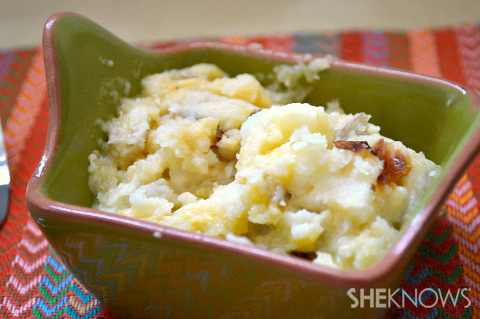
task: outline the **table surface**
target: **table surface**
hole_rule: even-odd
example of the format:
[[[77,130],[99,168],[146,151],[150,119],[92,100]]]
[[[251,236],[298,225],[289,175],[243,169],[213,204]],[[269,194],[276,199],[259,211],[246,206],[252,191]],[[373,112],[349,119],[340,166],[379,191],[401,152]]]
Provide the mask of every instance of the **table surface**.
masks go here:
[[[149,0],[128,1],[124,0],[84,0],[80,1],[58,0],[31,1],[27,0],[3,0],[0,12],[0,48],[39,44],[44,23],[52,13],[62,11],[76,12],[90,18],[127,41],[164,40],[189,37],[229,35],[253,35],[279,32],[345,30],[355,28],[403,28],[441,26],[461,22],[480,21],[480,0],[404,0],[400,1],[386,0],[304,0],[300,1],[280,0],[248,0],[238,1],[204,0],[200,1],[190,0],[163,1]]]
[[[112,314],[75,279],[53,252],[27,211],[24,199],[26,184],[41,156],[48,126],[48,101],[44,76],[42,52],[40,46],[25,49],[22,45],[0,51],[0,116],[5,132],[6,144],[12,175],[12,187],[8,217],[0,229],[0,318],[115,318]],[[398,68],[456,81],[480,91],[480,17],[461,24],[444,25],[440,27],[407,27],[396,29],[369,28],[325,31],[321,29],[304,31],[262,32],[263,36],[219,36],[216,41],[246,45],[252,42],[257,42],[271,49],[324,55],[329,54],[347,60]],[[462,178],[452,194],[447,199],[435,222],[435,226],[421,244],[401,283],[401,288],[410,293],[430,288],[455,294],[459,289],[468,288],[468,298],[461,298],[455,308],[450,304],[430,308],[414,307],[392,307],[387,314],[387,318],[480,318],[480,213],[480,159],[477,159]],[[163,44],[156,41],[149,41],[148,45],[154,48]]]

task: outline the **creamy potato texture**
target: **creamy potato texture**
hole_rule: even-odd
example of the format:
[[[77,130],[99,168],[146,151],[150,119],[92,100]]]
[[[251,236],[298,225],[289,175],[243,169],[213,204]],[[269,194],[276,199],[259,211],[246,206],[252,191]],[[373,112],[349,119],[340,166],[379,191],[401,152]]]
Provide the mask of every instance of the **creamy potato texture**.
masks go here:
[[[229,77],[215,65],[202,64],[149,76],[142,81],[143,94],[136,98],[123,100],[118,110],[118,116],[103,124],[108,137],[89,157],[89,185],[96,197],[95,208],[142,219],[185,230],[225,238],[232,241],[311,259],[315,263],[343,269],[362,269],[374,263],[385,254],[397,238],[399,227],[414,207],[439,168],[423,155],[379,134],[379,127],[369,123],[370,116],[364,113],[346,114],[333,102],[328,109],[301,103],[287,103],[295,96],[304,95],[298,83],[318,80],[317,72],[326,67],[325,62],[319,60],[301,68],[279,67],[276,72],[284,91],[264,88],[251,74]]]

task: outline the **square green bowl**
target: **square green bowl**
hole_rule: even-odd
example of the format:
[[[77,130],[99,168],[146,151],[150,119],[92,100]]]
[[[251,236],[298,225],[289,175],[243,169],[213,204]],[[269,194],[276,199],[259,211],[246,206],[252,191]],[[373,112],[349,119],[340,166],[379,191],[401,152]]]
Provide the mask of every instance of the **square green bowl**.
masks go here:
[[[395,70],[373,67],[331,59],[331,68],[324,72],[306,101],[314,105],[324,105],[332,99],[338,99],[347,113],[362,111],[372,115],[372,122],[382,127],[383,135],[400,141],[441,165],[441,170],[411,216],[401,227],[401,236],[385,257],[371,267],[361,270],[341,270],[322,267],[305,260],[228,242],[222,239],[165,227],[157,224],[91,209],[94,198],[88,187],[88,154],[98,147],[97,140],[105,137],[97,122],[114,116],[119,98],[140,94],[140,79],[150,74],[203,62],[214,63],[231,75],[246,73],[268,76],[276,64],[306,62],[313,57],[296,54],[281,53],[250,47],[239,47],[215,43],[189,43],[154,52],[136,48],[120,40],[94,23],[76,14],[60,13],[48,19],[44,32],[44,54],[50,105],[49,133],[43,157],[28,185],[26,199],[29,211],[58,255],[77,279],[114,313],[122,317],[183,318],[335,318],[379,318],[387,309],[371,307],[352,307],[353,300],[346,293],[351,288],[392,288],[396,286],[420,242],[425,235],[450,192],[479,151],[480,141],[479,97],[471,91],[450,82]]]

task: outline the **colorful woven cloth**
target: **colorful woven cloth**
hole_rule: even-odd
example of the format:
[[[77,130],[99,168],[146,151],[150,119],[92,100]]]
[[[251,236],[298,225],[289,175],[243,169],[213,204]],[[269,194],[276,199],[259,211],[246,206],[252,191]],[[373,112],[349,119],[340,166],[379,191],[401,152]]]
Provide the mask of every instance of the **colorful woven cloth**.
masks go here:
[[[6,144],[12,177],[11,197],[8,217],[0,229],[0,318],[115,318],[71,274],[57,257],[28,213],[24,198],[27,183],[40,159],[45,141],[48,122],[48,102],[41,48],[0,51],[0,113],[6,140]],[[480,201],[480,159],[477,159],[462,178],[438,215],[432,230],[421,244],[401,283],[401,288],[413,296],[423,291],[424,304],[428,306],[434,303],[427,298],[451,292],[454,298],[460,289],[469,293],[454,302],[452,298],[444,305],[438,303],[431,307],[414,306],[412,303],[393,305],[387,313],[386,318],[480,318]],[[256,37],[223,37],[212,39],[221,42],[245,45],[255,42],[274,50],[336,56],[342,59],[375,65],[399,68],[455,81],[480,91],[480,34],[479,25],[467,24],[442,28],[399,31],[368,31],[297,33]],[[142,44],[149,47],[158,48],[173,45],[179,42]]]

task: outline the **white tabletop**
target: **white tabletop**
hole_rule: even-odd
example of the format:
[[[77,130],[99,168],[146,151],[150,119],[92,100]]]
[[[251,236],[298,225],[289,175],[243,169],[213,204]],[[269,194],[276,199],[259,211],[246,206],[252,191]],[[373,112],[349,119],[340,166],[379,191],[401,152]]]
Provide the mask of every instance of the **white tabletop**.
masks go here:
[[[59,11],[69,11],[81,14],[93,20],[127,41],[164,40],[189,37],[227,35],[252,35],[279,32],[341,30],[356,28],[405,28],[438,26],[464,22],[480,22],[480,0],[302,0],[298,1],[276,0],[173,0],[128,0],[82,0],[78,1],[64,0],[3,0],[0,4],[0,48],[35,45],[41,43],[41,34],[45,20],[52,14]]]

